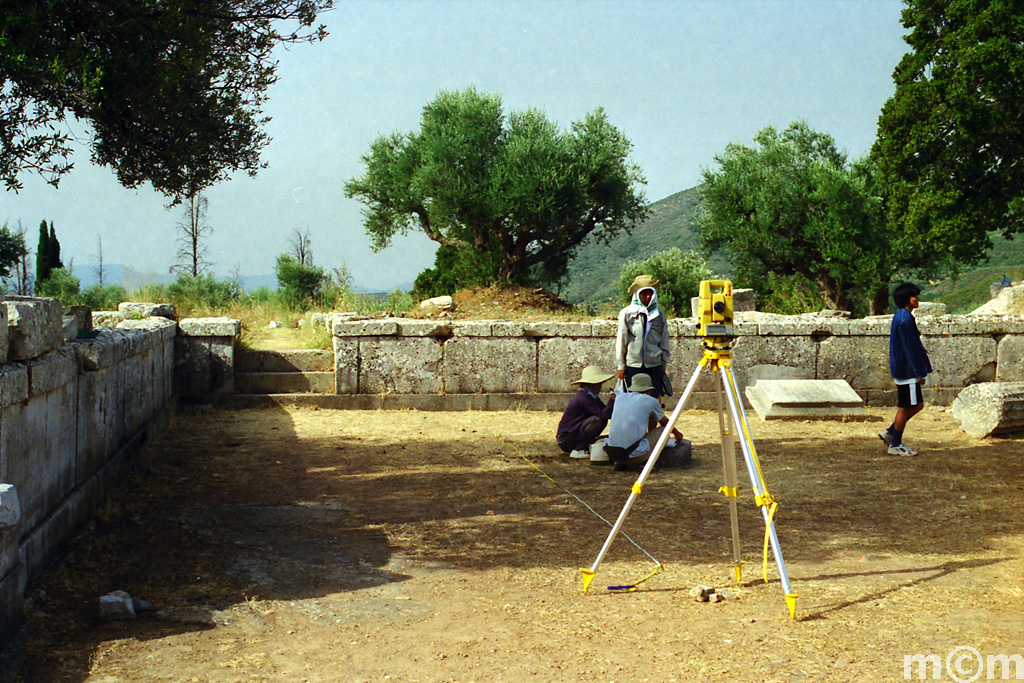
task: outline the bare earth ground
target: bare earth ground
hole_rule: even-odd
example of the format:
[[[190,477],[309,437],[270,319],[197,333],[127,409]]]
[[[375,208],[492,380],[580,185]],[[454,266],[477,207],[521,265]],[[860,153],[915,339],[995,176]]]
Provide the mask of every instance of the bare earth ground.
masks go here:
[[[958,646],[971,646],[983,655],[1024,653],[1024,440],[969,438],[942,409],[930,408],[911,422],[907,440],[923,453],[917,458],[888,457],[876,434],[891,418],[890,410],[873,410],[866,422],[750,422],[768,483],[779,503],[778,534],[798,601],[796,620],[790,620],[773,563],[767,585],[759,579],[764,525],[741,473],[741,524],[748,587],[733,581],[728,508],[717,489],[723,483],[717,417],[713,412],[683,412],[680,428],[695,444],[692,468],[652,473],[623,530],[666,567],[633,593],[610,593],[605,586],[635,581],[652,569],[652,562],[620,535],[584,596],[579,568],[592,564],[610,528],[550,480],[575,493],[608,519],[617,517],[636,477],[561,457],[552,441],[558,414],[529,412],[482,413],[356,412],[279,408],[179,416],[172,428],[147,450],[137,474],[55,571],[46,575],[27,610],[31,629],[21,683],[420,681],[902,681],[904,654],[937,654],[943,659]],[[96,598],[117,588],[153,603],[156,611],[133,621],[102,623],[96,617]],[[718,604],[696,603],[687,593],[698,582],[732,589],[737,597]]]

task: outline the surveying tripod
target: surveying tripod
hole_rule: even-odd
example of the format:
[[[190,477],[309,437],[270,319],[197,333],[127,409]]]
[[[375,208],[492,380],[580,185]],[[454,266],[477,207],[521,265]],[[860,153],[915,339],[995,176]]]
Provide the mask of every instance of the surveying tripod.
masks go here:
[[[791,618],[795,618],[797,593],[793,593],[782,555],[773,520],[777,505],[769,491],[762,472],[732,369],[732,344],[734,340],[732,320],[731,284],[727,281],[702,281],[701,286],[701,315],[698,329],[702,331],[704,352],[637,480],[633,485],[628,499],[591,568],[580,569],[584,576],[584,590],[585,594],[597,571],[667,442],[679,415],[689,400],[702,370],[706,367],[719,373],[722,381],[717,385],[718,413],[725,485],[718,490],[727,497],[730,509],[734,568],[737,583],[743,581],[737,506],[738,491],[735,452],[735,434],[740,435],[740,446],[754,493],[755,502],[761,509],[765,524],[763,578],[767,582],[767,560],[769,544],[779,572],[785,599]],[[726,408],[732,422],[726,421]],[[722,400],[724,390],[726,405]]]

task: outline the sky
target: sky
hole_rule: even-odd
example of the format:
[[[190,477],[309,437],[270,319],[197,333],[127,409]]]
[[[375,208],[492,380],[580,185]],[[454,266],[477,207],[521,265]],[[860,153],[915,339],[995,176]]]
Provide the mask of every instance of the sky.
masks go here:
[[[271,142],[262,155],[268,166],[254,179],[243,173],[208,190],[208,256],[214,275],[270,275],[296,229],[310,234],[315,263],[330,270],[344,265],[360,288],[381,292],[408,285],[421,270],[432,266],[435,244],[419,233],[396,238],[391,247],[374,254],[362,226],[362,204],[344,197],[343,182],[364,173],[360,158],[378,135],[418,130],[422,108],[441,91],[469,88],[500,95],[506,111],[538,108],[564,130],[600,106],[633,144],[632,160],[639,164],[647,181],[644,193],[652,202],[694,186],[730,142],[747,143],[765,126],[785,127],[798,118],[833,137],[853,158],[867,153],[875,137],[878,113],[893,92],[892,71],[907,49],[900,17],[903,2],[892,0],[339,0],[335,9],[320,16],[330,35],[321,43],[277,49],[279,82],[270,88],[266,111]],[[75,167],[56,190],[36,177],[23,175],[24,189],[0,194],[0,222],[24,225],[34,246],[40,220],[53,221],[65,265],[73,258],[77,269],[98,261],[100,239],[104,265],[123,264],[138,272],[166,274],[176,260],[176,226],[183,218],[181,207],[166,210],[166,199],[147,186],[132,191],[120,187],[111,170],[91,165],[84,144],[74,158]],[[86,142],[89,128],[76,123],[72,131]]]

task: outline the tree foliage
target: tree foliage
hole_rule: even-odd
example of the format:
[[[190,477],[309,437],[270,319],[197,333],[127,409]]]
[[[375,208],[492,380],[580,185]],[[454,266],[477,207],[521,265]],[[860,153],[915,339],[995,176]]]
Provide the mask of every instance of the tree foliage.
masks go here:
[[[317,40],[325,35],[323,27],[312,29],[318,13],[332,6],[331,0],[108,0],[101,2],[5,0],[0,19],[0,177],[9,189],[18,190],[22,172],[36,172],[55,185],[71,167],[72,118],[90,125],[92,161],[111,168],[125,187],[135,187],[147,181],[177,202],[241,170],[254,175],[261,166],[259,155],[268,142],[262,110],[268,88],[277,79],[272,50],[278,44]]]
[[[275,269],[279,287],[289,302],[297,304],[310,301],[318,296],[329,279],[324,269],[316,266],[303,264],[290,254],[280,254],[277,259]]]
[[[628,160],[631,144],[599,108],[563,133],[539,111],[531,109],[504,114],[500,97],[471,89],[441,93],[423,108],[420,131],[378,137],[362,158],[366,173],[345,183],[346,195],[364,202],[365,228],[375,251],[388,247],[395,235],[418,229],[445,248],[477,252],[485,262],[497,261],[496,281],[526,282],[536,278],[557,279],[564,276],[566,263],[582,239],[591,233],[606,239],[645,217],[646,203],[641,187],[645,182],[637,165]]]
[[[617,282],[623,304],[628,303],[632,296],[627,289],[637,276],[643,274],[650,275],[659,281],[657,288],[658,305],[670,315],[689,317],[691,310],[691,298],[699,295],[700,281],[713,278],[705,257],[695,250],[684,252],[677,247],[673,247],[667,250],[657,253],[645,260],[630,260],[623,265]]]
[[[990,235],[997,231],[1009,236],[1024,230],[1024,119],[1021,102],[1024,91],[1024,12],[1020,3],[1007,0],[907,0],[902,23],[911,32],[904,38],[911,48],[894,71],[895,93],[884,105],[872,154],[893,182],[887,218],[892,230],[907,233],[928,245],[936,258],[951,258],[966,264],[977,263],[992,245]]]
[[[60,257],[60,243],[55,233],[55,229],[52,220],[48,226],[45,219],[40,222],[38,243],[36,253],[36,283],[42,283],[48,279],[54,269],[63,268],[63,264]]]
[[[795,122],[781,133],[772,127],[763,128],[754,139],[756,148],[731,143],[722,155],[715,157],[719,170],[703,170],[703,211],[700,222],[702,244],[709,251],[723,247],[732,260],[737,281],[758,290],[759,297],[771,294],[774,277],[800,275],[814,283],[828,306],[853,311],[855,299],[873,300],[897,270],[914,262],[918,251],[900,245],[884,230],[884,207],[882,185],[874,167],[868,162],[850,163],[829,135],[811,130],[804,122]]]
[[[23,232],[12,230],[6,222],[0,228],[0,278],[8,279],[27,253],[27,248]]]

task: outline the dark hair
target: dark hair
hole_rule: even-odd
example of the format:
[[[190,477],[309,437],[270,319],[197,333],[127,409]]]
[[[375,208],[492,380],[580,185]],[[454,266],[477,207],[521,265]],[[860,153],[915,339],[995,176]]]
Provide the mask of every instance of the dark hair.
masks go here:
[[[897,308],[903,309],[908,305],[911,297],[916,297],[920,295],[920,288],[912,283],[907,282],[898,286],[893,293],[893,299]]]

